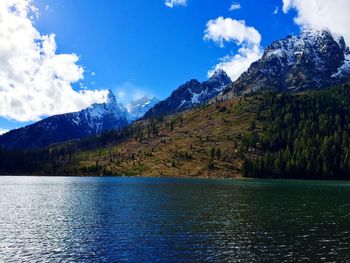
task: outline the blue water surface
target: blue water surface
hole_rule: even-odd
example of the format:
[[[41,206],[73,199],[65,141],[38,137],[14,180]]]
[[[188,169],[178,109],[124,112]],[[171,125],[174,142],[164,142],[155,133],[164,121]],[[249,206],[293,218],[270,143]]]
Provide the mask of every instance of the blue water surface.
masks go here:
[[[82,177],[34,177],[28,176],[16,177],[0,176],[0,262],[38,261],[47,262],[66,261],[85,262],[288,262],[292,261],[309,262],[350,261],[350,183],[343,182],[289,181],[252,180],[207,180],[201,179]]]

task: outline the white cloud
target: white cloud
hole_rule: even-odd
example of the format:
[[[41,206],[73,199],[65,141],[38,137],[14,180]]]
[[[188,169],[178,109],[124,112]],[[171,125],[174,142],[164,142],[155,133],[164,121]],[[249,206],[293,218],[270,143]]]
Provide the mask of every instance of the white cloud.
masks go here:
[[[126,94],[124,90],[117,90],[117,94],[116,92],[118,99],[118,100],[123,101],[126,99]]]
[[[30,0],[8,0],[0,2],[0,112],[0,116],[10,119],[23,122],[28,121],[35,121],[45,116],[80,110],[88,106],[93,103],[106,101],[107,91],[98,91],[88,90],[76,92],[71,85],[76,82],[83,79],[83,75],[84,71],[82,67],[76,64],[79,59],[77,55],[73,54],[56,54],[56,48],[55,35],[42,35],[34,26],[31,17],[35,16],[38,12],[32,4]]]
[[[251,46],[253,47],[243,47],[239,49],[237,54],[233,55],[229,55],[225,57],[220,59],[222,61],[212,69],[208,71],[208,76],[211,77],[216,70],[221,69],[225,71],[230,77],[233,82],[243,73],[247,70],[252,63],[258,60],[262,56],[262,52],[260,47],[256,45]]]
[[[233,11],[236,10],[241,9],[241,7],[240,3],[232,3],[229,9],[229,11]]]
[[[126,81],[117,86],[116,91],[116,95],[119,102],[125,105],[131,102],[142,98],[146,96],[149,97],[153,97],[152,92],[151,92],[146,88],[139,86],[138,85],[134,83],[129,81]]]
[[[211,40],[217,43],[220,47],[224,47],[224,42],[234,43],[240,47],[237,54],[232,55],[228,55],[220,59],[221,61],[207,73],[210,77],[216,69],[223,69],[230,77],[234,81],[244,72],[248,69],[252,62],[256,61],[261,57],[262,53],[261,46],[260,48],[261,37],[260,33],[253,27],[246,26],[245,21],[239,21],[229,18],[220,17],[214,20],[210,20],[207,24],[204,37],[205,40]]]
[[[279,13],[279,8],[277,5],[274,10],[273,14],[276,15]]]
[[[8,130],[0,128],[0,135],[4,134],[10,130]]]
[[[186,6],[187,4],[187,0],[166,0],[165,3],[166,6],[170,8],[173,8],[175,6]]]
[[[260,44],[261,36],[259,32],[253,27],[249,27],[245,25],[245,21],[239,21],[229,18],[218,17],[217,19],[211,20],[207,22],[204,38],[206,40],[211,40],[217,43],[222,47],[224,46],[224,42],[236,42],[239,46],[243,43],[256,44]]]
[[[286,13],[291,9],[295,9],[297,12],[297,16],[294,21],[303,28],[307,28],[328,29],[334,33],[338,35],[343,35],[348,45],[350,42],[350,18],[349,14],[350,6],[350,0],[283,0],[283,12]]]

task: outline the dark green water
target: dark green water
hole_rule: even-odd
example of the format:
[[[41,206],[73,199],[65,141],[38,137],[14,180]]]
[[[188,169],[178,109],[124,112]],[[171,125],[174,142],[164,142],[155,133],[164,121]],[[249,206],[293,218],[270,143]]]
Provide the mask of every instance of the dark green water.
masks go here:
[[[350,183],[343,182],[216,180],[122,178],[14,177],[0,177],[0,262],[38,261],[51,262],[63,261],[88,262],[204,262],[350,262]]]

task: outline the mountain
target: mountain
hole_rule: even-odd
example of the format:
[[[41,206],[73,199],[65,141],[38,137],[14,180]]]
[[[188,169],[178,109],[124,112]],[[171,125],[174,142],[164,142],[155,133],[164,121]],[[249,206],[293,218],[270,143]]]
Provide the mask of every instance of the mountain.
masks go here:
[[[306,92],[286,93],[281,94],[266,92],[220,101],[171,116],[161,118],[141,120],[132,124],[128,129],[103,134],[99,137],[92,137],[82,141],[75,141],[70,144],[54,145],[48,149],[39,150],[34,152],[25,152],[0,149],[0,173],[4,174],[69,175],[117,175],[199,177],[235,177],[243,175],[248,177],[333,180],[338,179],[350,179],[350,145],[349,141],[350,111],[350,82],[336,87]],[[93,146],[86,149],[86,145]]]
[[[182,85],[174,91],[172,93],[168,98],[158,103],[145,114],[144,117],[145,118],[155,117],[167,115],[177,112],[180,112],[192,108],[197,105],[201,104],[211,99],[216,96],[225,89],[226,86],[231,83],[231,80],[226,73],[222,70],[217,70],[212,76],[209,80],[203,82],[193,79],[189,81]]]
[[[128,111],[129,115],[129,119],[131,122],[139,119],[143,117],[145,113],[159,102],[159,99],[155,97],[149,98],[145,96],[128,104],[126,107]]]
[[[128,113],[124,107],[118,104],[115,97],[111,91],[109,91],[107,102],[99,104],[94,104],[82,111],[58,115],[49,117],[31,125],[19,129],[13,130],[1,136],[0,137],[0,145],[9,148],[24,149],[45,147],[51,144],[98,134],[104,131],[112,129],[125,127],[129,123],[128,118]]]
[[[261,59],[253,63],[248,70],[239,77],[228,89],[230,93],[237,95],[261,89],[267,89],[277,91],[300,91],[310,89],[317,89],[343,83],[350,78],[350,53],[349,49],[346,45],[343,37],[335,38],[330,32],[323,30],[305,30],[297,36],[288,36],[281,40],[276,41],[267,47]]]

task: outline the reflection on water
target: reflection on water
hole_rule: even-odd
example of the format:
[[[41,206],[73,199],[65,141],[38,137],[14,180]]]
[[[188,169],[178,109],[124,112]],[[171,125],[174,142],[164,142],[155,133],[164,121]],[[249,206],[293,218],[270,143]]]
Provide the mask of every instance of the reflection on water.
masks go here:
[[[0,261],[28,261],[32,260],[51,261],[112,262],[128,260],[132,262],[191,262],[195,261],[240,262],[288,262],[293,261],[308,262],[350,261],[350,184],[343,182],[216,180],[120,178],[14,177],[0,177]]]

